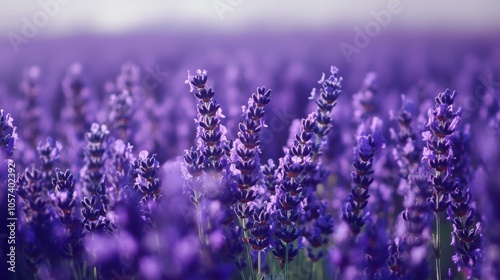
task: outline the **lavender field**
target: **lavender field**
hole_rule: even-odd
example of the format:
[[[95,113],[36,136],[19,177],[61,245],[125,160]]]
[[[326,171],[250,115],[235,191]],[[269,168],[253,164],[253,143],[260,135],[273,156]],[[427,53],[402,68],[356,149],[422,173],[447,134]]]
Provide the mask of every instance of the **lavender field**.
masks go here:
[[[364,41],[353,27],[329,26],[312,30],[219,32],[190,29],[179,32],[139,32],[117,35],[80,34],[60,37],[40,36],[13,49],[12,41],[0,41],[0,242],[0,279],[373,279],[500,279],[500,172],[500,33],[494,28],[478,32],[388,29]]]

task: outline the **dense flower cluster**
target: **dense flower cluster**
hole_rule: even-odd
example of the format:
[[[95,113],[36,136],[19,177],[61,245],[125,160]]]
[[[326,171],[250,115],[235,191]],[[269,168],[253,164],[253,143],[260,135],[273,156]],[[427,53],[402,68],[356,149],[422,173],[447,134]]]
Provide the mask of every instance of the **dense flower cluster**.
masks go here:
[[[438,93],[434,104],[428,101],[438,92],[437,86],[429,84],[407,89],[401,100],[395,93],[400,91],[378,87],[375,73],[366,74],[361,87],[344,82],[356,80],[332,65],[328,75],[323,74],[308,100],[307,94],[287,95],[288,90],[308,92],[310,74],[297,66],[289,66],[285,80],[278,82],[266,80],[273,88],[259,87],[251,93],[264,74],[231,66],[222,74],[216,66],[209,83],[207,70],[188,72],[187,86],[160,84],[158,77],[132,63],[124,64],[117,77],[106,80],[104,91],[95,90],[90,74],[84,73],[82,63],[70,65],[57,87],[62,101],[51,107],[58,113],[50,114],[41,93],[45,93],[43,67],[28,67],[22,74],[18,97],[6,97],[7,102],[16,99],[17,108],[3,104],[0,113],[0,162],[3,170],[16,171],[15,188],[18,212],[17,245],[19,279],[334,279],[443,279],[446,274],[468,278],[495,279],[495,264],[499,263],[495,235],[487,233],[485,219],[498,220],[490,203],[479,202],[481,192],[497,193],[489,187],[496,181],[480,174],[492,174],[498,162],[489,149],[499,152],[493,145],[500,101],[493,87],[487,87],[477,116],[457,106],[464,104],[457,93],[449,90]],[[485,128],[486,147],[482,147],[478,133]],[[172,81],[183,79],[184,74],[172,75]],[[0,179],[7,184],[7,174],[2,170]],[[5,187],[0,196],[5,204],[7,194]],[[16,169],[3,167],[16,162]],[[52,120],[56,125],[46,126]]]

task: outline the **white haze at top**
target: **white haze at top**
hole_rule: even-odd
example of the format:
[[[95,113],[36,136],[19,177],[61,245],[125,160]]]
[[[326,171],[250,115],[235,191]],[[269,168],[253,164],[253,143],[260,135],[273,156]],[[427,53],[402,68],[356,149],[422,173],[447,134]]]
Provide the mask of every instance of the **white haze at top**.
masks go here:
[[[0,36],[6,39],[7,34],[12,32],[20,34],[25,20],[33,21],[33,16],[38,12],[43,11],[40,2],[60,1],[68,3],[59,5],[59,9],[49,17],[47,23],[39,30],[41,35],[56,36],[81,33],[100,34],[122,34],[130,32],[155,31],[173,31],[182,32],[193,31],[193,28],[205,28],[228,32],[264,28],[268,31],[309,30],[328,29],[338,27],[350,29],[356,25],[362,25],[372,19],[371,13],[385,9],[390,1],[399,1],[404,10],[394,17],[390,27],[409,29],[427,29],[442,28],[461,31],[496,30],[500,27],[500,1],[496,0],[477,1],[451,0],[438,1],[430,0],[385,0],[361,1],[311,0],[155,0],[9,0],[1,0],[0,5]]]

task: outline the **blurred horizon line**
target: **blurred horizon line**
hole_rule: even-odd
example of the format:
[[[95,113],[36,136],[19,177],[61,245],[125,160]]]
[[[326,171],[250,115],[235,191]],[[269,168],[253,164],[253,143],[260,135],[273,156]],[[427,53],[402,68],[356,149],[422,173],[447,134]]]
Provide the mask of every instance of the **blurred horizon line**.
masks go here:
[[[115,35],[139,32],[191,32],[195,30],[202,32],[216,32],[230,34],[255,31],[286,32],[297,30],[311,31],[341,28],[351,30],[355,28],[398,29],[409,31],[431,31],[435,29],[470,33],[491,29],[498,29],[500,18],[496,11],[500,10],[500,2],[491,0],[478,2],[450,0],[435,2],[428,0],[422,1],[400,0],[376,0],[357,5],[328,1],[307,2],[298,0],[278,1],[267,2],[262,0],[195,0],[183,2],[148,0],[140,2],[129,0],[108,0],[104,2],[93,0],[82,2],[70,0],[37,0],[39,1],[0,3],[0,36],[4,38],[10,34],[21,35],[25,32],[48,37],[62,37],[77,34],[92,34]]]

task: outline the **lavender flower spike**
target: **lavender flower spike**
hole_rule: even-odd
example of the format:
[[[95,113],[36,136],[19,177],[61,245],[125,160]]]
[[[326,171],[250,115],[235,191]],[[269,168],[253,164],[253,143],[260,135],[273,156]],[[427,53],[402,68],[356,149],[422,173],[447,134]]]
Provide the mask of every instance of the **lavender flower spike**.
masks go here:
[[[472,203],[472,199],[470,190],[468,186],[471,175],[468,165],[468,152],[470,144],[469,126],[464,129],[452,135],[452,149],[454,152],[454,157],[452,161],[452,174],[455,179],[455,190],[450,193],[451,201],[448,211],[448,219],[453,222],[452,243],[456,250],[456,254],[452,258],[459,271],[463,272],[467,279],[480,276],[482,232],[481,224],[479,222],[475,223],[475,208]]]
[[[135,178],[134,187],[141,195],[140,205],[142,213],[143,219],[145,221],[147,228],[152,228],[156,227],[156,223],[151,218],[153,210],[157,202],[161,200],[162,197],[161,192],[161,183],[159,177],[159,163],[156,159],[156,154],[151,155],[146,151],[141,151],[138,158],[134,161],[134,170]]]
[[[373,161],[375,152],[377,148],[375,141],[371,135],[366,136],[364,135],[358,139],[358,145],[355,149],[354,161],[353,166],[355,170],[351,174],[353,182],[351,192],[349,193],[348,200],[343,209],[342,220],[349,224],[352,233],[356,235],[360,233],[361,229],[365,224],[365,214],[363,211],[366,207],[370,196],[368,191],[370,186],[374,179],[373,176]]]
[[[198,115],[197,122],[199,126],[197,135],[201,141],[198,144],[201,148],[205,160],[203,166],[204,172],[218,174],[225,168],[227,160],[224,155],[224,148],[227,141],[225,137],[225,127],[219,123],[223,117],[220,106],[214,98],[215,92],[211,87],[207,89],[206,85],[208,78],[206,70],[197,70],[197,75],[193,76],[188,75],[188,82],[190,86],[190,90],[200,102],[197,107]]]
[[[81,171],[81,175],[84,179],[84,184],[89,195],[94,195],[98,186],[101,184],[104,177],[104,168],[106,160],[106,153],[108,145],[108,140],[109,132],[106,125],[100,125],[96,123],[93,123],[89,132],[85,134],[87,145],[85,153],[85,166]]]
[[[424,148],[422,161],[428,161],[429,167],[434,171],[430,175],[429,179],[433,188],[433,192],[429,201],[431,209],[435,212],[436,220],[436,233],[434,236],[434,251],[436,259],[436,276],[438,280],[441,279],[441,273],[440,256],[441,250],[440,246],[441,224],[440,213],[444,212],[448,207],[450,202],[449,195],[457,186],[452,178],[451,169],[451,163],[453,156],[453,152],[451,148],[451,136],[455,131],[460,120],[462,109],[454,110],[453,104],[457,93],[447,89],[443,92],[439,93],[435,99],[436,105],[428,111],[428,124],[429,130],[422,134],[427,146]]]
[[[434,174],[431,174],[430,179],[434,188],[434,192],[430,201],[431,207],[435,212],[442,212],[446,210],[449,204],[449,194],[454,188],[453,183],[450,179],[450,162],[453,156],[451,148],[451,135],[455,131],[460,120],[461,110],[454,112],[453,103],[457,92],[451,92],[448,88],[446,91],[439,93],[436,99],[436,105],[428,111],[428,116],[429,120],[427,125],[430,129],[423,133],[423,137],[427,144],[423,152],[423,160],[427,161],[430,168],[434,170]]]

